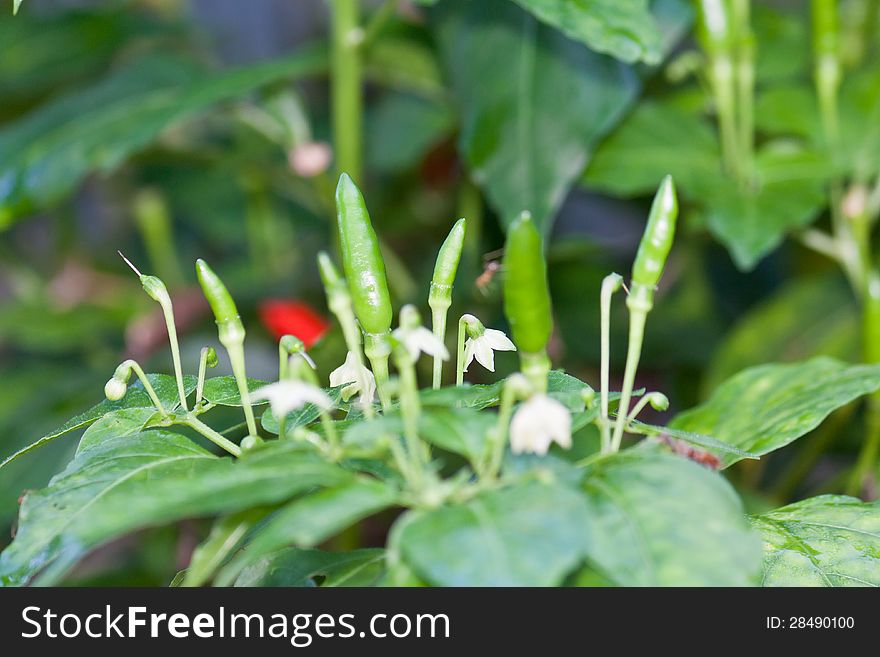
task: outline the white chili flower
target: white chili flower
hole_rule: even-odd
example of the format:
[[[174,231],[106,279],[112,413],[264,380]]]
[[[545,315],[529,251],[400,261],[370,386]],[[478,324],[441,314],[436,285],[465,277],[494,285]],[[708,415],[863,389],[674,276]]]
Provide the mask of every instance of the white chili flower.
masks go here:
[[[571,416],[567,408],[561,403],[543,394],[535,394],[520,406],[515,413],[510,426],[510,442],[512,453],[533,453],[541,455],[546,454],[552,442],[555,442],[565,449],[571,448]]]
[[[516,347],[508,337],[500,330],[482,328],[481,324],[482,332],[475,335],[471,334],[470,327],[467,328],[470,336],[465,343],[465,362],[464,371],[468,371],[468,368],[474,359],[488,370],[494,372],[494,351],[515,351]]]
[[[333,402],[324,391],[316,386],[301,381],[291,380],[284,380],[260,388],[251,394],[251,400],[268,400],[273,414],[277,417],[282,417],[294,410],[301,408],[307,403],[311,403],[325,410],[332,408]]]
[[[449,360],[449,353],[442,340],[421,324],[421,320],[417,310],[411,304],[402,308],[400,314],[400,326],[392,332],[393,337],[399,341],[407,351],[414,362],[418,359],[421,352],[445,360]]]
[[[348,352],[344,363],[329,374],[329,380],[332,387],[348,384],[342,391],[343,397],[346,401],[359,392],[361,400],[371,404],[374,400],[376,388],[376,382],[373,373],[362,364],[358,364],[353,353]],[[361,381],[367,389],[360,391]]]

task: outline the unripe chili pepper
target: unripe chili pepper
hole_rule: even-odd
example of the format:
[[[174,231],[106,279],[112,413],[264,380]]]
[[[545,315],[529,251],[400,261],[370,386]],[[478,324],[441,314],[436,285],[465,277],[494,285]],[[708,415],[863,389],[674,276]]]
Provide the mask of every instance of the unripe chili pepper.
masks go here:
[[[340,177],[336,191],[337,216],[344,270],[351,294],[356,315],[365,333],[381,334],[390,330],[393,313],[386,279],[385,266],[362,194],[348,175],[343,173]]]
[[[388,371],[388,361],[391,351],[389,340],[393,312],[386,280],[385,266],[362,194],[350,177],[343,173],[340,177],[336,191],[337,216],[344,272],[347,280],[354,311],[364,333],[364,351],[372,366],[380,398],[385,408],[389,407],[391,401],[387,391]]]
[[[428,304],[432,311],[432,328],[434,333],[441,341],[445,341],[447,313],[452,301],[452,290],[463,248],[466,229],[466,220],[462,217],[454,225],[439,251],[435,265],[429,292]],[[433,367],[433,385],[435,389],[440,387],[442,375],[442,359],[434,356]]]
[[[661,183],[653,201],[648,220],[633,266],[631,287],[627,299],[627,306],[630,312],[629,341],[623,382],[611,447],[614,452],[619,449],[624,431],[628,422],[628,416],[634,382],[640,358],[647,316],[653,306],[653,295],[660,278],[673,241],[678,211],[678,206],[673,179],[667,175]]]
[[[239,390],[250,435],[258,435],[255,420],[251,406],[246,374],[244,351],[245,330],[233,299],[226,287],[204,260],[198,259],[196,263],[197,276],[206,298],[214,314],[218,329],[219,339],[229,355],[233,371]]]
[[[638,303],[644,300],[651,304],[653,297],[653,292],[659,282],[667,258],[673,242],[678,210],[678,204],[673,179],[667,175],[662,181],[653,201],[646,227],[635,258],[632,270],[632,285],[629,298]]]
[[[552,312],[542,240],[530,216],[526,211],[509,226],[506,242],[503,267],[505,272],[504,287],[504,310],[510,324],[514,341],[520,353],[521,369],[531,380],[539,392],[546,389],[546,375],[549,370],[549,362],[545,352],[553,329]]]

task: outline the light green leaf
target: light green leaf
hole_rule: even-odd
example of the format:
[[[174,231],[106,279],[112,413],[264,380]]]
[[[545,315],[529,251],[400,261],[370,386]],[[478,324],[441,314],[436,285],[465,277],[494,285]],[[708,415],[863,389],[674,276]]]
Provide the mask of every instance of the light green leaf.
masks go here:
[[[789,362],[803,360],[820,354],[850,361],[857,360],[861,357],[859,347],[860,323],[856,304],[851,291],[841,276],[812,276],[787,284],[742,316],[717,349],[704,375],[703,388],[708,394],[725,380],[745,368],[771,362]]]
[[[313,547],[354,523],[394,504],[396,500],[396,493],[390,486],[371,479],[359,478],[339,487],[322,490],[294,501],[277,511],[256,533],[248,545],[217,577],[217,584],[223,586],[232,583],[243,569],[269,553],[290,545],[302,548]]]
[[[1,468],[22,456],[65,434],[88,425],[109,413],[123,409],[153,409],[153,404],[140,381],[138,381],[129,387],[124,397],[117,401],[104,400],[87,411],[73,418],[57,429],[49,433],[6,458],[0,465]],[[168,410],[176,409],[179,405],[179,396],[175,378],[164,374],[148,374],[147,377],[164,407]],[[192,376],[184,376],[185,393],[189,394],[195,389],[196,378]]]
[[[0,556],[0,584],[21,585],[38,572],[40,584],[56,583],[75,562],[94,547],[138,528],[172,522],[183,518],[231,513],[254,506],[277,503],[318,486],[335,486],[351,480],[353,475],[326,461],[316,454],[288,441],[270,443],[239,460],[215,457],[181,435],[162,430],[155,430],[127,436],[108,438],[83,450],[63,472],[54,477],[46,488],[28,493],[23,501],[19,518],[19,530],[13,542]]]
[[[669,425],[673,428],[708,435],[758,455],[762,455],[783,447],[817,427],[831,412],[864,395],[880,390],[880,365],[851,365],[826,357],[819,357],[801,363],[764,365],[745,370],[719,386],[710,399],[701,405],[677,415]],[[722,465],[727,466],[741,459],[735,455],[723,454]]]
[[[752,518],[752,524],[764,537],[764,586],[869,586],[880,587],[880,502],[864,503],[853,497],[834,495],[824,495],[807,499]]]
[[[207,379],[204,384],[203,395],[204,399],[213,404],[228,406],[242,406],[241,397],[235,377],[231,376],[221,376]],[[264,381],[248,378],[247,383],[249,392],[252,393],[257,390],[270,384]],[[264,404],[267,402],[261,399],[259,402],[252,402],[253,405]]]
[[[368,163],[380,172],[395,172],[407,170],[417,165],[429,149],[450,135],[455,126],[455,118],[450,107],[442,103],[434,102],[409,94],[390,93],[383,96],[369,108],[365,119]]]
[[[464,456],[471,464],[475,464],[484,456],[488,432],[496,423],[495,413],[481,412],[472,408],[446,409],[429,409],[422,414],[420,421],[420,435],[430,443],[448,451]]]
[[[287,415],[286,426],[286,431],[290,432],[297,427],[302,426],[307,426],[319,418],[320,414],[320,410],[315,404],[306,404],[301,408],[291,412]],[[280,428],[278,420],[272,413],[271,408],[267,408],[263,413],[260,420],[262,428],[268,432],[277,436]],[[342,395],[341,391],[344,386],[338,386],[324,390],[335,406],[341,402]]]
[[[635,421],[629,425],[630,431],[649,436],[655,436],[666,435],[672,438],[703,448],[716,455],[728,454],[738,459],[759,459],[759,456],[738,448],[735,446],[705,435],[668,427],[650,425],[639,421]]]
[[[241,542],[249,530],[267,514],[267,509],[249,509],[218,519],[213,526],[207,539],[194,550],[183,580],[180,586],[195,587],[201,586],[210,579],[214,573]]]
[[[110,173],[128,157],[154,141],[165,129],[222,101],[241,96],[259,87],[278,80],[314,75],[326,69],[326,55],[323,49],[310,48],[281,59],[234,70],[207,74],[190,63],[166,56],[153,56],[129,64],[94,86],[54,99],[0,132],[0,229],[25,212],[51,205],[68,193],[87,175],[93,172]]]
[[[88,427],[80,439],[76,452],[77,454],[110,438],[134,435],[144,430],[153,418],[160,418],[161,416],[155,408],[145,408],[138,407],[117,410],[106,414]]]
[[[651,64],[659,63],[661,56],[661,38],[648,7],[648,0],[513,0],[532,13],[542,21],[558,29],[571,38],[580,41],[595,51],[609,55],[629,63],[641,60]]]
[[[739,500],[732,488],[720,475],[691,461],[653,449],[626,450],[587,465],[582,484],[586,494],[588,510],[585,530],[588,537],[587,559],[607,577],[624,586],[746,586],[754,582],[760,571],[761,552],[758,537],[750,531]]]
[[[407,522],[400,535],[400,549],[404,559],[420,577],[435,585],[450,586],[554,586],[581,560],[586,542],[586,509],[583,496],[571,488],[558,484],[548,485],[532,482],[482,494],[466,503],[422,513]]]
[[[640,82],[634,70],[609,57],[597,54],[540,22],[507,0],[445,0],[436,9],[440,47],[462,115],[460,147],[473,176],[505,225],[527,209],[544,232],[548,233],[554,215],[576,177],[581,173],[591,148],[618,121],[639,92]]]
[[[287,548],[261,558],[257,563],[246,568],[236,580],[233,586],[240,587],[312,587],[319,584],[314,579],[321,577],[321,587],[366,586],[374,586],[384,572],[385,551],[381,549],[363,549],[346,552],[337,553],[311,549]]]
[[[632,113],[598,148],[584,175],[584,181],[588,186],[617,195],[632,196],[653,194],[663,176],[670,174],[683,194],[690,195],[707,176],[717,175],[720,167],[720,155],[714,131],[698,112],[674,101],[661,102],[649,100],[640,104]]]

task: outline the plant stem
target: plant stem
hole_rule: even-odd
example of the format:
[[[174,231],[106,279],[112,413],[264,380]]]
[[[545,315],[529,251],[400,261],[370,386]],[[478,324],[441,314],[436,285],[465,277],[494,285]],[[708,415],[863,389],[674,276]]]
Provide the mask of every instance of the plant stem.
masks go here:
[[[447,317],[448,310],[451,304],[435,301],[428,301],[431,308],[432,318],[432,329],[433,333],[441,342],[445,344]],[[433,358],[433,372],[432,385],[433,389],[437,389],[441,388],[442,378],[443,360],[439,357],[435,355]]]
[[[738,149],[738,132],[736,127],[734,69],[730,56],[725,54],[712,58],[710,74],[716,105],[716,110],[721,138],[722,154],[726,171],[737,179],[741,177]]]
[[[185,411],[189,410],[187,404],[183,378],[181,359],[173,311],[169,300],[160,303],[162,308],[167,330],[172,357],[179,397],[181,406]]]
[[[212,442],[234,456],[241,457],[241,449],[235,444],[230,441],[221,434],[210,427],[191,414],[187,414],[182,423],[190,427],[198,432]]]
[[[615,452],[619,451],[630,405],[635,377],[639,363],[647,315],[647,311],[630,308],[630,325],[627,357],[621,394],[611,445],[611,450]]]
[[[880,394],[875,393],[867,397],[865,438],[858,456],[847,490],[849,494],[856,495],[860,493],[867,478],[872,475],[880,449]],[[880,362],[880,273],[873,271],[869,274],[863,297],[863,358],[866,363],[875,364]]]
[[[611,274],[603,280],[600,293],[600,419],[601,449],[602,453],[607,453],[611,446],[611,436],[609,418],[610,340],[610,313],[612,296],[622,285],[622,277],[617,274]]]
[[[258,436],[254,414],[251,405],[249,391],[247,382],[243,344],[238,343],[224,345],[228,353],[233,371],[239,391],[243,409],[247,423],[249,435]]]
[[[135,360],[129,360],[128,363],[131,368],[141,382],[150,399],[161,415],[167,417],[168,413],[158,396],[149,380],[140,365]]]
[[[376,381],[377,391],[384,411],[388,411],[391,404],[391,398],[388,392],[388,385],[389,373],[388,364],[390,353],[389,339],[387,334],[372,334],[366,333],[364,337],[364,352],[370,363]]]
[[[332,123],[337,174],[347,173],[358,183],[362,182],[362,67],[360,49],[363,33],[359,25],[359,0],[332,0],[332,78],[331,83]]]
[[[367,46],[375,39],[390,19],[394,14],[400,4],[400,0],[385,0],[381,6],[373,13],[366,25],[363,39],[362,46]]]
[[[463,382],[465,351],[466,332],[469,315],[463,315],[460,319],[458,323],[456,366],[456,386],[462,386]]]
[[[499,473],[504,452],[504,448],[507,443],[509,428],[515,403],[524,393],[528,382],[514,374],[506,380],[502,392],[496,424],[490,435],[489,449],[487,463],[481,474],[491,480],[496,479]]]
[[[203,347],[200,352],[200,356],[199,365],[195,398],[194,403],[197,407],[199,405],[202,399],[206,374],[208,355],[211,349],[210,347]]]
[[[419,439],[419,420],[421,412],[421,408],[418,391],[415,367],[411,359],[404,349],[400,349],[395,357],[395,364],[399,372],[400,379],[399,392],[400,410],[404,426],[404,434],[407,444],[407,451],[412,466],[411,471],[414,476],[416,485],[421,484],[428,455],[426,445]]]
[[[739,151],[742,169],[746,172],[751,171],[754,146],[754,85],[755,81],[754,62],[755,40],[750,27],[750,0],[734,0],[733,9],[736,37],[736,74],[737,106],[739,122]]]

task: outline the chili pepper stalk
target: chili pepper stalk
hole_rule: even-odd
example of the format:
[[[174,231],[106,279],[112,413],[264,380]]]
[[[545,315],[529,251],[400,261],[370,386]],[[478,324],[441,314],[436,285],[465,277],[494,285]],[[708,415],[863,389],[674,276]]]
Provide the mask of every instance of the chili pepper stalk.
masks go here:
[[[151,298],[159,303],[163,313],[170,346],[181,408],[188,411],[179,346],[171,298],[163,281],[155,276],[144,275],[118,250],[120,256],[139,278],[144,290]]]
[[[453,285],[463,249],[466,230],[466,220],[462,217],[454,225],[438,253],[430,287],[428,303],[432,313],[432,330],[441,342],[445,342],[448,310],[451,306]],[[443,361],[435,355],[433,362],[433,374],[432,385],[435,390],[441,386]]]
[[[254,436],[258,434],[247,383],[244,349],[245,330],[235,304],[226,287],[204,260],[198,259],[196,263],[197,277],[212,310],[218,327],[219,340],[227,351],[239,391],[248,428],[249,434]]]
[[[631,287],[626,301],[630,314],[630,323],[628,349],[623,383],[611,445],[612,451],[618,452],[627,422],[633,387],[640,357],[647,317],[653,306],[653,297],[673,242],[678,210],[678,205],[673,180],[668,175],[661,183],[653,202],[646,228],[633,265]]]
[[[601,452],[606,453],[611,449],[611,436],[609,416],[610,340],[610,314],[612,295],[622,287],[623,279],[619,274],[614,273],[607,276],[603,281],[600,293],[600,410],[599,419],[601,442]]]
[[[388,362],[391,351],[389,340],[393,312],[388,289],[384,262],[379,247],[362,194],[350,177],[343,173],[340,177],[336,192],[337,216],[344,273],[347,281],[354,311],[364,334],[364,351],[371,364],[380,398],[385,409],[391,404],[387,390],[388,372]]]
[[[510,225],[507,236],[504,259],[505,278],[504,283],[504,310],[510,324],[512,335],[520,356],[521,370],[538,392],[546,392],[550,363],[546,350],[553,328],[552,312],[542,240],[529,214],[525,212]]]

